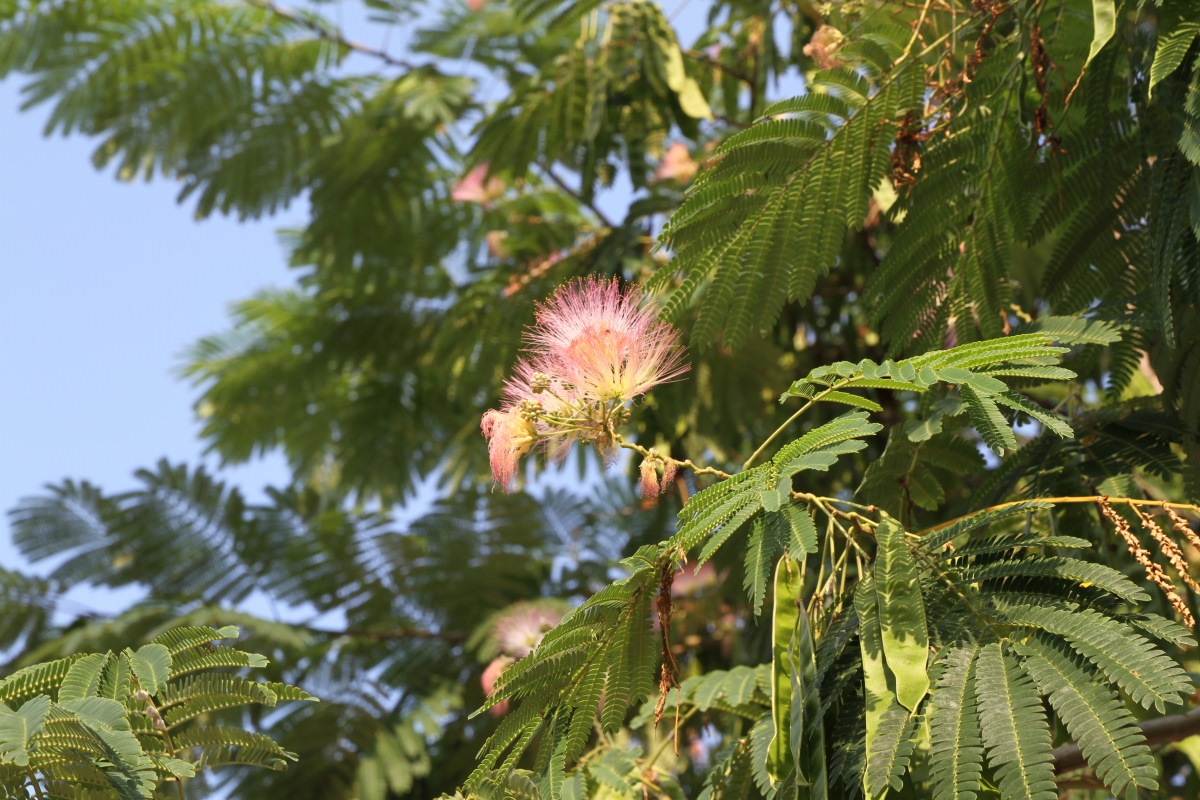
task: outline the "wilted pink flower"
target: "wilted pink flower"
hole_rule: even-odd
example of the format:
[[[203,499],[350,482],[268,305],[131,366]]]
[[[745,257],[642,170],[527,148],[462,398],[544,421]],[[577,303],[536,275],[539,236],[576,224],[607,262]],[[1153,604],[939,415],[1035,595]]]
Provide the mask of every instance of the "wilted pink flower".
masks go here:
[[[495,177],[487,178],[488,164],[484,163],[474,168],[453,187],[451,193],[451,199],[456,202],[468,202],[481,204],[486,206],[503,194],[506,187],[503,181]]]
[[[514,662],[513,658],[505,655],[501,655],[490,662],[485,669],[481,677],[481,685],[486,695],[490,695],[498,679],[505,669]],[[491,707],[488,712],[496,716],[502,716],[508,712],[509,702],[504,700]]]
[[[673,180],[686,184],[694,177],[698,169],[698,163],[693,160],[687,147],[679,142],[675,142],[668,149],[662,161],[653,176],[651,181]]]
[[[535,351],[541,351],[532,363],[540,371],[560,378],[580,395],[599,402],[626,401],[644,393],[654,386],[675,379],[687,371],[677,333],[671,326],[658,320],[650,310],[639,308],[640,291],[635,288],[623,293],[616,280],[604,282],[593,279],[567,284],[538,310],[536,320],[528,338]]]
[[[542,602],[521,602],[513,605],[493,622],[493,633],[497,646],[502,653],[510,657],[519,659],[529,654],[541,641],[545,634],[559,623],[566,612],[566,608]]]
[[[526,454],[537,440],[537,431],[535,425],[521,415],[520,410],[514,408],[500,411],[490,410],[484,414],[481,423],[482,434],[488,439],[490,463],[494,480],[505,489],[510,485],[516,473],[520,457]]]
[[[834,55],[840,47],[844,38],[842,33],[832,26],[822,25],[814,33],[810,41],[803,48],[804,55],[811,57],[821,69],[828,69],[838,66],[839,61],[835,59]]]
[[[675,480],[677,472],[677,466],[675,462],[667,460],[665,464],[661,481],[660,492],[665,494],[671,487]]]
[[[650,498],[657,497],[660,492],[657,468],[655,462],[648,458],[641,461],[640,470],[640,486],[643,497]]]

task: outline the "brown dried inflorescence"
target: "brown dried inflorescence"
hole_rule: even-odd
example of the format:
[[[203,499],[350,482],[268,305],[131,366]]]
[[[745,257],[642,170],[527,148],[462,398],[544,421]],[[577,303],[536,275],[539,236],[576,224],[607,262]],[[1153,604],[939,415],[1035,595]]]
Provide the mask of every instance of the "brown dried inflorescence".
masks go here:
[[[1174,583],[1161,567],[1152,560],[1149,553],[1142,545],[1136,534],[1132,530],[1128,521],[1113,509],[1107,497],[1102,497],[1098,503],[1104,516],[1113,524],[1116,531],[1125,542],[1131,554],[1137,563],[1142,566],[1149,579],[1157,585],[1164,594],[1185,625],[1192,629],[1195,625],[1195,619],[1187,604],[1180,595]],[[1179,549],[1164,536],[1158,526],[1150,522],[1149,527],[1152,535],[1161,548],[1165,539],[1177,554]],[[1147,524],[1147,519],[1134,509],[1143,523]],[[1170,560],[1170,553],[1164,549]],[[1157,529],[1158,535],[1154,536]]]
[[[1143,525],[1150,533],[1153,538],[1185,584],[1195,593],[1200,594],[1200,585],[1191,577],[1187,563],[1178,544],[1165,534],[1163,530],[1151,516],[1138,510],[1138,513]]]
[[[921,167],[920,143],[928,139],[928,134],[922,131],[920,117],[914,112],[910,111],[901,121],[890,158],[890,168],[892,181],[897,189],[915,184]]]
[[[1200,551],[1200,535],[1191,526],[1185,518],[1180,515],[1177,511],[1164,502],[1162,507],[1172,522],[1173,529],[1179,534],[1185,537],[1194,548]]]
[[[962,72],[959,77],[948,82],[941,90],[948,96],[956,95],[972,82],[975,73],[987,54],[985,48],[988,38],[997,24],[998,17],[1009,8],[1008,0],[973,0],[972,9],[977,16],[984,17],[983,26],[971,52],[966,59]]]

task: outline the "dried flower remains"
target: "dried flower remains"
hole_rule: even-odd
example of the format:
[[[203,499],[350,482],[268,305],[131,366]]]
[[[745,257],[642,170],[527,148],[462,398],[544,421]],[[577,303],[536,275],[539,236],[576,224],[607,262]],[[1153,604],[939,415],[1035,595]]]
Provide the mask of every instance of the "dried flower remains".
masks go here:
[[[1117,533],[1125,542],[1131,555],[1144,570],[1148,578],[1160,588],[1175,611],[1188,628],[1195,628],[1195,618],[1174,582],[1160,566],[1152,560],[1149,551],[1144,548],[1127,520],[1114,510],[1107,497],[1099,499],[1098,504],[1103,514],[1114,526]],[[1176,544],[1166,536],[1155,522],[1136,508],[1131,506],[1141,522],[1150,532],[1156,543],[1175,569],[1189,586],[1196,586],[1187,571],[1187,566]]]

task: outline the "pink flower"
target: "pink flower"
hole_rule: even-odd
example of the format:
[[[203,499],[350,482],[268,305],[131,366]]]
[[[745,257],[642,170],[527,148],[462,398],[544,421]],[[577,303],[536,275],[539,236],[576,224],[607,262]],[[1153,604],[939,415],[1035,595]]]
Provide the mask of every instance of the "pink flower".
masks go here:
[[[640,469],[640,486],[643,497],[648,498],[656,498],[660,492],[658,477],[658,472],[655,463],[647,457],[641,462]]]
[[[520,457],[526,454],[537,440],[537,430],[533,423],[523,417],[518,409],[509,409],[500,411],[490,410],[484,414],[481,423],[482,434],[488,439],[490,463],[494,480],[507,490],[516,474]]]
[[[536,444],[543,446],[551,459],[561,460],[576,441],[591,443],[603,457],[613,454],[619,439],[614,427],[629,421],[631,411],[625,404],[656,385],[675,379],[687,371],[677,333],[670,325],[657,320],[651,310],[639,308],[640,290],[623,292],[618,282],[592,280],[574,282],[561,288],[537,310],[535,322],[525,337],[529,356],[520,360],[506,383],[500,410],[488,410],[480,423],[488,442],[493,478],[506,492],[515,476],[520,458]],[[647,498],[658,495],[656,471],[663,460],[656,455],[643,473],[643,485]]]
[[[650,310],[639,308],[640,291],[635,288],[623,293],[617,281],[602,282],[594,279],[571,283],[563,287],[538,310],[528,341],[538,355],[532,363],[539,371],[558,377],[579,395],[601,403],[613,401],[625,402],[644,393],[654,386],[677,378],[687,371],[677,333],[669,324],[658,321]]]
[[[479,12],[483,8],[484,4],[484,0],[467,0],[467,5],[469,9],[473,12]]]
[[[494,481],[507,492],[517,471],[520,459],[537,443],[543,445],[549,458],[561,462],[570,448],[587,430],[574,424],[580,422],[579,415],[587,406],[576,395],[573,389],[558,379],[538,371],[528,361],[521,359],[514,368],[514,374],[505,383],[501,410],[488,410],[482,417],[481,428],[489,443],[490,462]]]
[[[584,432],[580,430],[562,430],[578,420],[578,416],[585,405],[571,386],[564,384],[562,380],[539,371],[528,361],[521,358],[514,367],[514,373],[504,385],[502,408],[535,408],[540,414],[534,428],[551,460],[561,461]]]
[[[698,170],[698,164],[691,157],[687,147],[679,141],[671,145],[652,178],[652,182],[667,180],[675,180],[682,184],[690,182]]]
[[[481,685],[486,695],[490,695],[497,681],[505,669],[515,661],[509,656],[501,655],[488,664],[481,677]],[[499,702],[490,708],[489,712],[496,716],[503,716],[508,712],[509,702],[505,700]]]
[[[833,56],[841,46],[844,39],[843,34],[832,26],[822,24],[814,33],[809,43],[804,46],[802,52],[813,59],[821,69],[828,69],[838,66],[840,62]]]
[[[540,602],[520,602],[513,605],[493,622],[493,634],[497,647],[504,655],[518,659],[528,655],[541,641],[547,632],[556,626],[565,615],[566,609],[548,601]]]
[[[465,202],[476,203],[486,206],[503,194],[507,185],[497,177],[487,178],[489,165],[485,163],[474,168],[453,187],[451,193],[451,199],[455,202]]]
[[[660,492],[664,494],[673,486],[677,472],[677,464],[672,461],[666,461],[663,472],[660,488]]]

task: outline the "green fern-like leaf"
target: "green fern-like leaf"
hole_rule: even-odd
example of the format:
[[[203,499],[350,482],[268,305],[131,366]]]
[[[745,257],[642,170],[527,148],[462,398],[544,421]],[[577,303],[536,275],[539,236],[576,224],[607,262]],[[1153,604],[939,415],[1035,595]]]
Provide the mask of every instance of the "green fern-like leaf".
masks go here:
[[[1016,503],[1003,508],[986,510],[968,515],[947,525],[939,527],[923,536],[922,543],[926,549],[932,552],[965,533],[979,531],[1001,520],[1052,509],[1051,503],[1033,500]]]
[[[770,579],[771,568],[777,559],[778,542],[774,536],[769,536],[764,522],[759,518],[754,524],[746,546],[744,587],[748,595],[755,617],[760,613],[766,594],[767,585]]]
[[[73,656],[41,664],[32,665],[18,670],[0,682],[0,702],[13,706],[19,705],[26,700],[39,695],[56,693],[70,671],[73,664],[84,656]]]
[[[167,686],[161,695],[160,709],[169,728],[174,728],[201,715],[222,709],[248,705],[263,705],[272,708],[276,703],[279,696],[265,683],[260,683],[244,678],[210,673],[190,676]]]
[[[578,757],[600,712],[599,701],[604,696],[605,708],[601,719],[615,728],[623,721],[628,707],[649,695],[654,651],[648,621],[650,604],[658,574],[658,548],[648,545],[623,562],[632,574],[606,587],[565,617],[530,655],[509,667],[499,678],[481,712],[504,700],[523,700],[516,710],[509,712],[483,746],[479,764],[466,783],[471,791],[487,782],[495,769],[506,776],[534,737],[550,721],[567,725],[562,758],[565,763]]]
[[[984,747],[976,698],[975,657],[979,650],[977,644],[954,648],[945,658],[946,668],[936,686],[929,713],[931,734],[930,765],[934,789],[933,800],[964,800],[975,796],[980,789],[983,765]]]
[[[1097,666],[1137,703],[1146,708],[1155,707],[1161,712],[1170,704],[1179,704],[1192,690],[1191,681],[1180,667],[1148,641],[1125,626],[1092,609],[1069,612],[1061,609],[1015,606],[1004,611],[1005,619],[1012,624],[1033,626],[1061,636],[1068,641],[1072,648]]]
[[[1054,800],[1057,796],[1052,763],[1050,730],[1033,682],[1021,669],[1015,657],[1005,652],[1002,645],[993,643],[983,647],[977,658],[976,685],[980,715],[980,723],[989,763],[996,775],[1002,797],[1006,800]]]
[[[1158,787],[1153,757],[1135,720],[1118,697],[1086,671],[1080,669],[1072,657],[1040,636],[1034,636],[1026,642],[1013,644],[1025,668],[1034,679],[1040,692],[1047,697],[1073,739],[1077,741],[1098,778],[1118,797],[1124,795],[1130,800],[1135,799],[1139,787],[1152,790]]]
[[[760,495],[769,465],[764,465],[753,470],[748,470],[698,493],[680,510],[679,523],[670,543],[686,552],[691,550],[715,530],[722,526],[732,517],[749,509],[748,516],[761,505]]]
[[[920,82],[910,70],[897,70],[872,94],[861,77],[845,67],[822,72],[813,79],[845,104],[840,108],[826,101],[797,98],[778,110],[800,119],[767,118],[726,142],[718,152],[719,161],[696,180],[682,206],[663,230],[661,243],[674,251],[673,261],[651,283],[652,289],[665,288],[676,275],[682,280],[664,299],[667,316],[676,316],[700,294],[700,315],[691,337],[705,346],[721,331],[725,341],[737,346],[754,328],[773,324],[787,299],[807,301],[818,278],[834,265],[847,229],[861,226],[869,196],[882,179],[886,165],[880,154],[886,143],[887,121],[898,118],[918,102]],[[833,127],[833,135],[825,136],[815,120]]]
[[[1004,579],[1020,577],[1051,577],[1108,592],[1130,603],[1146,602],[1150,599],[1148,594],[1120,573],[1110,567],[1065,557],[1027,557],[983,563],[963,568],[958,575],[963,583],[972,583],[994,579]]]

